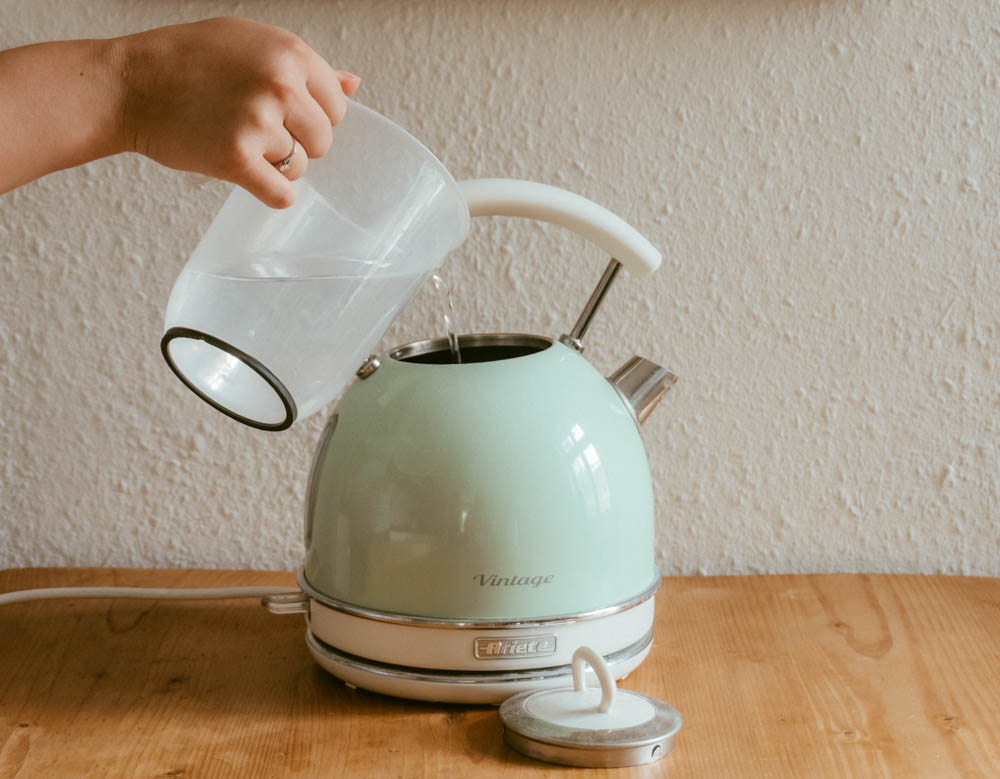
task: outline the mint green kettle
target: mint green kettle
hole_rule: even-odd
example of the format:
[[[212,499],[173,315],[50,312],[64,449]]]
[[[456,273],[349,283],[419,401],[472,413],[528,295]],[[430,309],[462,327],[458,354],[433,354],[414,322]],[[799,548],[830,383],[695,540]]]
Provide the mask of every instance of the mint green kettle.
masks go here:
[[[568,192],[527,182],[509,182],[508,198],[500,181],[462,183],[471,213],[525,216],[567,226],[616,253],[573,330],[559,339],[523,334],[460,335],[461,364],[455,364],[447,338],[414,342],[367,360],[340,401],[320,440],[309,481],[306,511],[306,559],[299,582],[309,599],[308,646],[319,663],[350,684],[406,697],[467,702],[497,702],[518,691],[566,682],[571,653],[583,642],[596,647],[619,678],[637,665],[650,649],[653,597],[660,579],[654,560],[654,503],[650,474],[638,427],[677,377],[637,356],[606,380],[582,355],[581,337],[621,265],[646,274],[659,265],[659,253],[637,232],[604,208]]]

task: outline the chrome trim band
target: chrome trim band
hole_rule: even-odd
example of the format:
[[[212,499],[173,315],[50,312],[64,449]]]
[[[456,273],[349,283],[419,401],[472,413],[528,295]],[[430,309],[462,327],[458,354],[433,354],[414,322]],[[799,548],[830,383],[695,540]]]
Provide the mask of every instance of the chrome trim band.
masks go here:
[[[332,661],[362,672],[414,681],[456,684],[473,684],[535,681],[572,675],[571,664],[513,671],[444,671],[381,663],[341,652],[313,635],[311,631],[306,630],[306,641],[311,649]],[[605,656],[607,663],[612,665],[623,662],[647,650],[652,644],[653,635],[651,630],[640,639],[627,647]]]
[[[588,612],[523,619],[516,618],[489,620],[434,618],[380,611],[343,602],[319,592],[309,584],[305,576],[304,568],[300,568],[298,574],[298,586],[313,599],[323,606],[351,615],[386,622],[398,623],[430,628],[463,629],[514,629],[524,627],[540,627],[578,622],[608,616],[637,606],[655,595],[661,585],[661,577],[658,570],[654,570],[654,578],[650,585],[636,596],[625,601]]]
[[[488,333],[461,335],[457,336],[460,349],[488,346],[503,346],[536,347],[540,351],[547,349],[554,343],[553,339],[537,335],[509,333]],[[451,346],[447,336],[404,344],[392,350],[389,355],[391,359],[399,361],[436,352],[450,351]]]

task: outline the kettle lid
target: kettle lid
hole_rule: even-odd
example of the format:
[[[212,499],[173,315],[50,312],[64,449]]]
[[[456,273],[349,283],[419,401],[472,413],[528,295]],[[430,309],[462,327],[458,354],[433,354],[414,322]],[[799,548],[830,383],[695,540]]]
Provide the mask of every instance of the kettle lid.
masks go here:
[[[509,746],[527,755],[543,761],[583,767],[622,767],[656,762],[670,752],[682,723],[681,714],[667,703],[639,693],[617,689],[604,659],[590,647],[582,646],[573,654],[572,665],[574,687],[522,692],[503,702],[499,712],[504,728],[504,737]],[[590,663],[600,682],[600,688],[585,688],[584,663]]]

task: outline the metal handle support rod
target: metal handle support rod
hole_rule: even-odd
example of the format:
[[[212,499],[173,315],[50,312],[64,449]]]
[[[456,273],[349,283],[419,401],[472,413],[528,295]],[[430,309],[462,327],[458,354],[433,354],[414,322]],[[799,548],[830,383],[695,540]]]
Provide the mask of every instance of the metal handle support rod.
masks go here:
[[[618,259],[612,258],[578,318],[571,332],[560,337],[560,342],[582,352],[582,345],[581,340],[609,288],[622,266]]]

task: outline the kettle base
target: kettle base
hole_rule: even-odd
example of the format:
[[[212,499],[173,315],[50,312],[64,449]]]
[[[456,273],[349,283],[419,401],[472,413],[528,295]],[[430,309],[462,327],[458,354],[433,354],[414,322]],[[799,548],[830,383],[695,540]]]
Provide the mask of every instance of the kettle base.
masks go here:
[[[318,664],[350,686],[397,697],[435,702],[498,705],[511,696],[520,692],[573,685],[571,665],[499,671],[454,671],[410,667],[384,663],[344,653],[319,639],[307,628],[306,635],[307,647]],[[604,657],[615,680],[621,680],[644,660],[653,645],[651,631],[631,645]],[[588,670],[588,682],[594,684],[593,671]]]

